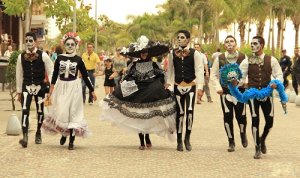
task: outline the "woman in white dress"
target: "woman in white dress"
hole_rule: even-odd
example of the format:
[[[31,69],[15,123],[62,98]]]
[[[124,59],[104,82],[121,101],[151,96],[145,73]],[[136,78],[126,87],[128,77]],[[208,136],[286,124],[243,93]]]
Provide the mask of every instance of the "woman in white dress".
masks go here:
[[[55,61],[53,76],[51,81],[50,94],[49,92],[52,105],[48,106],[48,114],[45,119],[43,124],[43,128],[46,133],[59,133],[63,135],[60,140],[60,144],[63,145],[66,141],[66,137],[70,134],[69,148],[68,146],[69,151],[74,149],[74,145],[75,135],[79,136],[86,137],[89,133],[87,124],[84,118],[83,103],[82,94],[82,88],[81,79],[77,78],[79,70],[82,75],[82,77],[88,87],[92,93],[93,99],[96,100],[96,95],[95,95],[93,86],[91,82],[88,77],[86,69],[81,57],[76,54],[76,46],[79,41],[79,36],[75,33],[69,32],[64,36],[63,41],[65,46],[66,54],[59,55]]]

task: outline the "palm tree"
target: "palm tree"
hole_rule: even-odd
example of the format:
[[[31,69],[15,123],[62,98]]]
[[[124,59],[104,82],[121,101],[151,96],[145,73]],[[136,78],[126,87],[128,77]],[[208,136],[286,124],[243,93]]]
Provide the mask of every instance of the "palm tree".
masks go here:
[[[300,6],[300,1],[298,0],[291,0],[291,4],[290,4],[291,6],[290,11],[291,9],[291,13],[290,17],[293,22],[295,30],[295,47],[298,47],[299,43],[299,35],[300,19],[300,10],[299,12]]]

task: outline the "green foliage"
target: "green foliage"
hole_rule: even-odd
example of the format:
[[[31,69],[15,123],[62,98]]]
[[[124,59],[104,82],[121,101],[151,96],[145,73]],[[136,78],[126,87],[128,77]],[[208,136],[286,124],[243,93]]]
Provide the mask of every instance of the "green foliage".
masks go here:
[[[26,6],[27,5],[26,0],[2,0],[3,3],[5,7],[4,12],[5,13],[9,15],[20,15],[25,12]]]
[[[12,84],[15,89],[16,83],[16,66],[18,55],[22,52],[20,51],[14,51],[11,55],[10,60],[9,58],[9,63],[6,73],[6,81],[11,84]]]
[[[9,60],[9,64],[6,73],[6,81],[9,85],[9,93],[11,97],[12,105],[12,110],[15,110],[15,97],[17,96],[16,91],[16,65],[18,57],[21,52],[22,51],[16,51],[12,53],[10,58]]]

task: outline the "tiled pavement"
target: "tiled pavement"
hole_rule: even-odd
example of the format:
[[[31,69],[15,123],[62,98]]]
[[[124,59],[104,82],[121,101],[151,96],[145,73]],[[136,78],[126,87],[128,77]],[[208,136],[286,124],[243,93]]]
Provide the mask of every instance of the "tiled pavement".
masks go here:
[[[167,138],[162,138],[151,134],[153,149],[142,151],[138,150],[139,139],[137,135],[124,132],[106,122],[99,122],[100,109],[98,105],[85,105],[85,115],[93,135],[87,139],[76,138],[74,151],[69,151],[66,146],[59,146],[60,136],[43,135],[43,144],[39,145],[34,144],[34,136],[36,128],[35,111],[33,106],[28,148],[24,149],[19,146],[18,141],[21,136],[7,136],[5,132],[8,118],[11,113],[16,113],[20,118],[20,111],[7,111],[11,109],[8,92],[0,92],[0,177],[98,177],[210,177],[214,178],[253,177],[278,177],[287,178],[300,177],[300,108],[293,103],[288,103],[289,114],[284,115],[277,98],[275,102],[275,119],[273,128],[267,140],[268,153],[259,160],[253,160],[254,148],[253,140],[250,131],[251,121],[248,108],[248,125],[247,129],[249,144],[248,148],[242,148],[237,128],[237,122],[235,122],[236,152],[227,153],[227,139],[223,125],[219,99],[214,90],[212,90],[214,103],[205,102],[196,106],[196,117],[194,122],[191,140],[193,147],[192,152],[176,152],[176,142],[169,142]],[[95,90],[99,100],[104,97],[101,77],[99,79],[100,87]],[[265,120],[261,119],[261,130]],[[19,103],[16,108],[20,109]]]

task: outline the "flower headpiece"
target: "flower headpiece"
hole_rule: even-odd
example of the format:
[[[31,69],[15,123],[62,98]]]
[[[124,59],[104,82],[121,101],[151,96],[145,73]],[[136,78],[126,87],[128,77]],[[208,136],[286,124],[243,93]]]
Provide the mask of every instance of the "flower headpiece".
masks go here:
[[[64,44],[65,43],[67,39],[74,39],[76,44],[79,45],[79,44],[81,40],[77,33],[73,32],[69,32],[65,34],[62,39],[62,43]]]
[[[140,58],[140,53],[141,53],[145,50],[147,50],[148,54],[148,57],[154,57],[159,56],[169,51],[169,47],[168,44],[163,44],[158,41],[151,41],[145,36],[141,36],[141,37],[137,39],[137,42],[131,43],[127,49],[123,49],[120,54],[121,54],[133,57]]]

